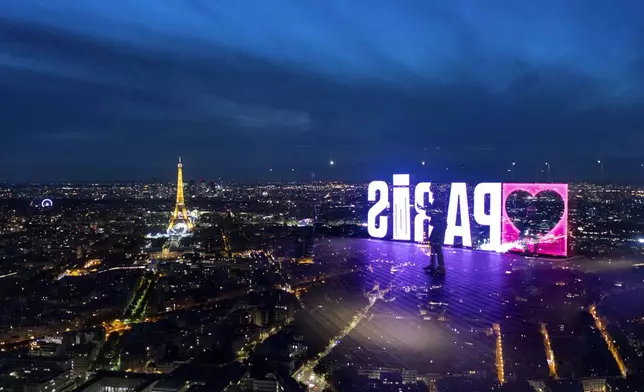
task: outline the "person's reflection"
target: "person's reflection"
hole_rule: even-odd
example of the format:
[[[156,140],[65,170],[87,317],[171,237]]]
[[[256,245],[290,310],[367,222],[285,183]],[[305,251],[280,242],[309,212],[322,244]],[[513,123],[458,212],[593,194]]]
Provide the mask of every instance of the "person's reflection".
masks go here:
[[[445,268],[444,257],[442,248],[444,241],[446,226],[446,213],[444,204],[441,199],[435,199],[431,209],[429,210],[430,224],[433,228],[429,237],[429,241],[431,249],[430,260],[430,265],[426,266],[424,269],[436,275],[445,275]]]

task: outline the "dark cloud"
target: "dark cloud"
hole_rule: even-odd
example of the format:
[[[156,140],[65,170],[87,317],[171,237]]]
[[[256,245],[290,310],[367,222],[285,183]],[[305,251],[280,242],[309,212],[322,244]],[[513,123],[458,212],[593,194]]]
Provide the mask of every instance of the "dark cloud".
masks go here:
[[[88,132],[59,132],[57,133],[47,133],[37,136],[45,140],[49,139],[51,141],[69,141],[73,142],[90,141],[95,141],[100,137],[96,133]]]
[[[600,156],[607,158],[606,172],[626,178],[622,165],[638,166],[644,155],[638,149],[644,135],[644,80],[642,51],[644,38],[637,15],[644,14],[641,2],[625,2],[609,7],[583,2],[546,1],[537,9],[526,3],[509,2],[474,4],[368,1],[311,3],[238,1],[222,3],[157,1],[152,5],[128,2],[80,2],[63,6],[43,1],[8,0],[0,20],[0,125],[4,131],[0,177],[12,180],[66,179],[171,176],[174,158],[181,154],[195,177],[267,178],[269,166],[289,179],[290,168],[350,179],[387,176],[394,170],[416,171],[422,159],[443,176],[448,166],[452,177],[500,179],[509,161],[520,161],[525,179],[533,179],[545,160],[553,162],[553,174],[570,179],[593,177],[596,169],[592,164]],[[337,163],[332,174],[326,164],[332,156]]]

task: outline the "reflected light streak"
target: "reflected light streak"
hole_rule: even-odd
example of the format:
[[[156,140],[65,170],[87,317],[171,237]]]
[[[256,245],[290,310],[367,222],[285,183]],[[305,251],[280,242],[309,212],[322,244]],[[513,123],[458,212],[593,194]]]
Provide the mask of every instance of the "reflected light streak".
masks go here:
[[[505,382],[504,367],[504,363],[502,343],[501,329],[498,323],[493,324],[493,329],[496,336],[496,360],[497,374],[498,380],[500,384],[504,384]]]
[[[526,244],[521,241],[515,241],[503,243],[498,246],[487,242],[481,245],[479,249],[486,251],[493,251],[499,253],[506,253],[512,250],[522,249],[526,249]],[[541,238],[538,243],[541,244],[554,244],[565,237],[565,235],[553,236],[555,235],[548,235]]]
[[[314,369],[323,358],[326,357],[341,340],[352,332],[364,318],[368,316],[371,309],[378,301],[384,299],[384,295],[389,292],[390,288],[380,289],[377,281],[372,291],[368,294],[369,304],[363,308],[354,316],[349,324],[336,336],[330,340],[326,348],[313,359],[308,361],[299,369],[294,374],[297,381],[307,380],[311,389],[318,387],[323,390],[326,383],[322,377],[314,373]]]

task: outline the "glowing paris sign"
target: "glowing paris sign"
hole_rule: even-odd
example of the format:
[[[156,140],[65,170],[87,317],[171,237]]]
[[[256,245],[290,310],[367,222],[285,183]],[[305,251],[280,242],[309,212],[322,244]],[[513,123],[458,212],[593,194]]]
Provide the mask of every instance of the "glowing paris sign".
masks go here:
[[[464,247],[472,247],[472,226],[489,228],[487,238],[478,237],[479,249],[495,251],[524,251],[532,254],[566,256],[568,247],[568,188],[567,184],[480,183],[474,186],[471,196],[466,183],[451,183],[447,205],[444,244],[452,246],[458,243]],[[410,176],[406,174],[394,174],[392,190],[385,181],[372,181],[368,187],[368,200],[374,203],[368,212],[367,226],[369,235],[374,238],[386,238],[390,236],[393,240],[423,242],[431,233],[433,229],[428,211],[434,203],[435,192],[431,182],[420,182],[410,189]]]

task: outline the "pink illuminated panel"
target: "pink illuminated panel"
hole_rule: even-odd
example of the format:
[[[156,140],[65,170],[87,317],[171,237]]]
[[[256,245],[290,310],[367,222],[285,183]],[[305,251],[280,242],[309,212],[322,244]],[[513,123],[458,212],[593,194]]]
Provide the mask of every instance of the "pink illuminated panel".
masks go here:
[[[510,251],[526,251],[533,254],[559,256],[567,256],[568,242],[568,184],[537,184],[503,183],[502,226],[502,238],[503,248]]]

